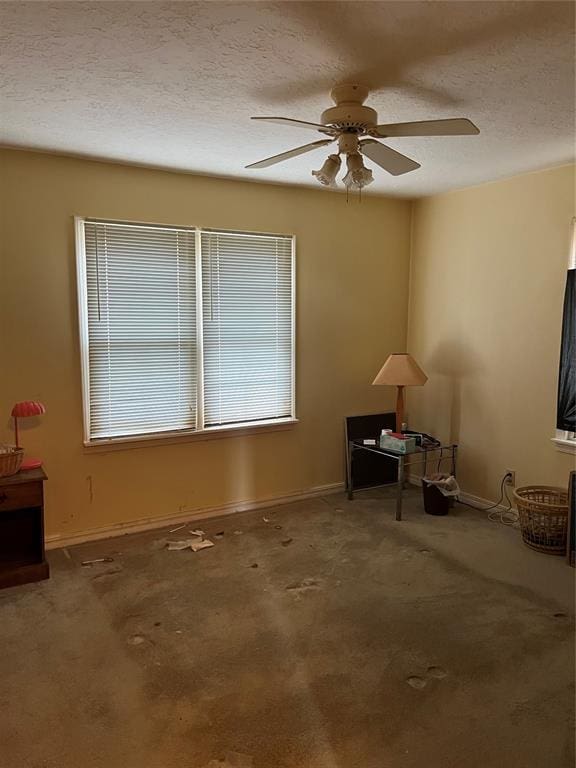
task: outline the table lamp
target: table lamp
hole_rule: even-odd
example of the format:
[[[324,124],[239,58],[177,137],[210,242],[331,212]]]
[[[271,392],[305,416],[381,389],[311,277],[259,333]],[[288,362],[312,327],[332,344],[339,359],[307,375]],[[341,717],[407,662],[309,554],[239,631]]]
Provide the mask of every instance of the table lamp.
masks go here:
[[[402,425],[404,418],[404,400],[403,391],[405,386],[421,386],[425,384],[427,380],[427,376],[418,365],[414,359],[408,353],[394,353],[389,356],[372,383],[374,385],[388,385],[397,387],[396,422],[396,432],[400,433],[402,429]]]
[[[18,419],[41,415],[45,413],[45,407],[42,403],[35,401],[25,401],[14,404],[11,414],[14,419],[15,440],[17,448],[20,448],[19,442]],[[42,465],[41,459],[29,458],[22,461],[21,470],[26,470],[38,468]]]

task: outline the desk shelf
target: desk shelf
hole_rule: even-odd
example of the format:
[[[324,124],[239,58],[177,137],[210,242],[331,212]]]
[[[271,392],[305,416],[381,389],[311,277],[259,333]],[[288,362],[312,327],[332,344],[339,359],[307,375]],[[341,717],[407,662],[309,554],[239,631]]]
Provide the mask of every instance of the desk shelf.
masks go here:
[[[8,477],[0,478],[0,588],[15,586],[49,578],[49,566],[45,559],[44,536],[44,512],[43,483],[47,479],[42,469],[35,469],[21,472]]]

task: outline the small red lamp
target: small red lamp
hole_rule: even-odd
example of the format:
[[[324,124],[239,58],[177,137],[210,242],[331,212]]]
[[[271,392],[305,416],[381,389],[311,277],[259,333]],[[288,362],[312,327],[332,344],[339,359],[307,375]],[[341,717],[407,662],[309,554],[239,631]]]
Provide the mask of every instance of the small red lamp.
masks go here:
[[[41,415],[45,413],[45,406],[41,403],[37,401],[24,401],[14,405],[11,414],[14,419],[15,440],[17,448],[20,448],[19,441],[18,422],[18,418],[24,418]],[[22,461],[21,470],[27,470],[41,467],[42,463],[41,459],[29,458]]]

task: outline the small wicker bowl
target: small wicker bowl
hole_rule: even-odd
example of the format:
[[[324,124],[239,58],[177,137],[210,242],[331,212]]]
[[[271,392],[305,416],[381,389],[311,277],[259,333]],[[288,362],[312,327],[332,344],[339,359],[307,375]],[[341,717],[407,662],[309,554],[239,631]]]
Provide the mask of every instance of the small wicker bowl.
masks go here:
[[[0,477],[4,477],[16,474],[20,469],[23,459],[24,452],[23,449],[11,446],[4,447],[0,447]]]
[[[567,535],[568,511],[568,496],[567,491],[561,488],[545,486],[528,486],[514,490],[514,496],[517,506],[521,531],[524,542],[530,547],[541,552],[561,555],[565,554]]]

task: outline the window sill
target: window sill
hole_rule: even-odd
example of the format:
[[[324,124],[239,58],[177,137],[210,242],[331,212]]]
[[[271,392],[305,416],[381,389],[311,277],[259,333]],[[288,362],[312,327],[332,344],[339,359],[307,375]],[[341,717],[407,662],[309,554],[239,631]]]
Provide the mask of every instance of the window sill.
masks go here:
[[[146,435],[130,436],[96,440],[84,442],[84,453],[99,453],[150,447],[161,445],[168,445],[244,436],[269,432],[286,431],[298,424],[299,420],[295,418],[288,418],[283,420],[266,421],[245,425],[207,428],[201,431],[195,431],[172,433],[158,433]]]
[[[552,442],[554,443],[557,450],[561,452],[572,454],[576,454],[576,440],[572,439],[556,438],[551,438]]]

